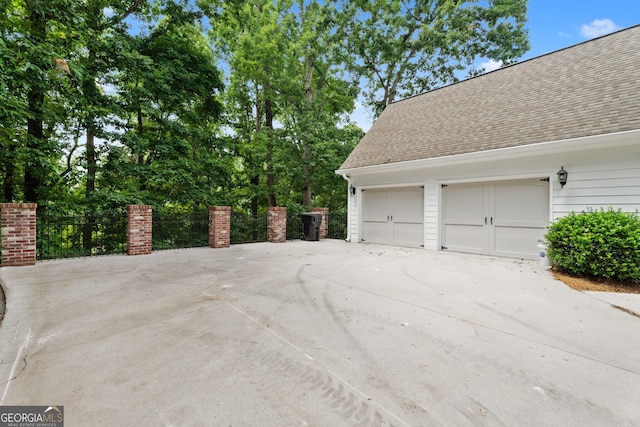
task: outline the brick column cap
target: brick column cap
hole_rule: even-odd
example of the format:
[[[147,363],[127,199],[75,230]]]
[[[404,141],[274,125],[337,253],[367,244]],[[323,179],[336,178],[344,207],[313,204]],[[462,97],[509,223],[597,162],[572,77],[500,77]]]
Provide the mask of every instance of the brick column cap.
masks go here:
[[[36,204],[38,203],[0,203],[0,210],[3,209],[36,209],[38,205]]]
[[[153,206],[151,205],[127,205],[127,209],[130,210],[144,210],[153,209]]]

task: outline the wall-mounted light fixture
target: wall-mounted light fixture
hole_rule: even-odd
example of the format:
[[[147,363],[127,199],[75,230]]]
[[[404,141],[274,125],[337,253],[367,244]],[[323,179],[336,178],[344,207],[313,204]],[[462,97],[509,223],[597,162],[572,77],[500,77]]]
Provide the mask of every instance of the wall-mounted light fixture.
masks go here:
[[[562,169],[557,172],[558,178],[559,183],[561,184],[561,189],[567,183],[568,173],[569,172],[565,171],[563,166],[560,168]]]
[[[353,197],[356,193],[356,188],[354,186],[350,186],[350,193]]]

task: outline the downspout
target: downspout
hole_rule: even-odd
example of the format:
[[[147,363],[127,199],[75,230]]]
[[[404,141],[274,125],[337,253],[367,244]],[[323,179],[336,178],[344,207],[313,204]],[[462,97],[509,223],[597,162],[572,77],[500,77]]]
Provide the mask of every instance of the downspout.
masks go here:
[[[351,197],[356,197],[351,195],[350,190],[351,192],[351,180],[349,176],[345,174],[340,175],[348,182],[347,189],[347,233],[346,242],[351,242],[351,206],[352,208],[351,201]]]

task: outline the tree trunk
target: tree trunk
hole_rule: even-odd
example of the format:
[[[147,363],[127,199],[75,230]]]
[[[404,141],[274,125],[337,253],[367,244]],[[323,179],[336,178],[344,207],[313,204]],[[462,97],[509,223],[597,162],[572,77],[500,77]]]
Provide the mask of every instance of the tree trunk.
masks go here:
[[[313,171],[311,165],[313,158],[311,147],[313,136],[311,123],[307,123],[303,145],[303,173],[304,185],[302,193],[302,204],[306,207],[310,207],[312,198],[312,184],[311,179]],[[314,99],[313,86],[313,67],[312,60],[309,55],[305,56],[305,87],[306,117],[311,120],[312,119],[310,114]]]
[[[6,202],[12,202],[14,198],[14,188],[13,184],[15,167],[13,161],[9,161],[5,166],[3,181],[3,200]]]
[[[259,198],[257,194],[259,185],[260,183],[260,179],[259,175],[255,175],[251,177],[250,181],[252,189],[251,202],[251,217],[255,222],[258,218],[259,202]],[[257,242],[258,239],[258,231],[257,227],[252,227],[252,239]],[[256,224],[256,222],[253,223]]]
[[[44,92],[38,88],[33,88],[29,90],[28,101],[30,117],[27,121],[27,147],[28,155],[33,161],[28,162],[25,166],[24,179],[24,198],[26,202],[37,202],[39,189],[43,185],[42,178],[43,171],[38,161],[41,154],[34,154],[42,145],[44,141],[43,120],[43,114]]]
[[[29,116],[27,120],[27,139],[26,146],[28,154],[28,160],[25,165],[24,176],[24,198],[26,202],[37,202],[39,190],[43,183],[43,168],[40,164],[42,154],[34,154],[43,148],[44,140],[44,131],[43,127],[44,117],[44,104],[45,92],[41,82],[42,78],[40,71],[36,67],[32,67],[27,71],[28,79],[31,83],[27,96]],[[29,11],[30,33],[32,41],[36,46],[44,44],[46,37],[46,18],[37,8],[41,5],[37,3],[27,1],[26,5]],[[45,62],[41,58],[32,58],[37,65]]]
[[[304,145],[303,161],[304,161],[303,171],[304,177],[304,185],[302,193],[302,202],[303,206],[307,207],[311,207],[312,197],[312,190],[311,173],[312,175],[310,164],[312,160],[312,154],[309,146],[306,142]]]
[[[277,206],[275,192],[275,178],[273,170],[273,159],[274,143],[273,139],[274,135],[272,103],[270,97],[270,90],[268,84],[265,89],[266,94],[265,107],[265,124],[267,128],[267,147],[266,162],[267,178],[268,206],[273,207]]]
[[[88,126],[86,130],[87,134],[86,139],[87,172],[85,194],[86,199],[88,200],[94,191],[95,187],[96,172],[97,168],[95,146],[95,139],[94,130],[92,126]]]
[[[93,213],[93,207],[91,203],[91,198],[95,190],[95,185],[97,165],[95,146],[96,120],[95,110],[98,106],[100,102],[100,93],[96,85],[96,80],[98,76],[98,66],[96,62],[96,49],[93,41],[99,32],[99,28],[98,17],[101,12],[94,8],[90,14],[89,21],[92,32],[92,36],[87,45],[88,51],[88,58],[82,88],[86,103],[86,117],[84,125],[86,133],[86,142],[85,147],[86,165],[85,200],[87,203],[87,209],[85,213],[85,223],[83,229],[83,247],[86,255],[91,255],[92,249],[92,235],[94,230],[95,216]]]
[[[94,131],[93,126],[89,123],[86,129],[87,135],[86,140],[87,172],[85,194],[86,200],[90,202],[90,198],[95,189],[96,161],[95,154]],[[90,203],[87,205],[87,212],[85,212],[85,223],[83,229],[83,247],[86,255],[91,255],[92,247],[92,235],[94,227],[95,217],[93,214],[93,209]],[[89,122],[92,123],[91,118]]]
[[[260,176],[255,167],[255,162],[253,155],[248,153],[246,156],[247,162],[255,168],[253,170],[255,174],[251,176],[250,180],[251,188],[250,186],[251,196],[251,212],[252,218],[256,219],[258,217],[259,203],[259,195]],[[260,98],[258,89],[256,86],[255,101],[255,133],[257,134],[261,131],[262,125],[262,116],[259,99]],[[254,231],[253,239],[257,241],[257,231]],[[251,134],[251,130],[248,128],[248,134]]]
[[[97,170],[95,147],[96,117],[94,110],[99,102],[100,94],[96,86],[95,80],[97,76],[96,53],[90,41],[88,56],[88,65],[85,78],[83,82],[83,91],[87,104],[87,115],[84,125],[86,133],[86,163],[87,171],[86,178],[85,196],[88,201],[95,189],[96,170]]]

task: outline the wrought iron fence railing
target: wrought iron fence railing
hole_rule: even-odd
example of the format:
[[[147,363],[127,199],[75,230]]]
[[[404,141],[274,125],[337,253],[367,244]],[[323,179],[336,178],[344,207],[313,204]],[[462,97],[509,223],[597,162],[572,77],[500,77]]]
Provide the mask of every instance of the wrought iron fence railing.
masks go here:
[[[208,212],[184,213],[186,212],[153,212],[152,237],[152,246],[153,250],[162,250],[201,247],[208,246],[209,221]]]
[[[347,212],[329,212],[328,217],[328,238],[333,239],[346,239],[347,235]]]
[[[347,216],[346,212],[328,212],[328,227],[327,238],[334,239],[346,239],[347,235]],[[291,212],[287,214],[287,224],[286,235],[288,240],[300,239],[303,232],[301,217],[300,213]]]
[[[286,240],[291,240],[300,239],[302,235],[303,231],[300,213],[292,212],[287,212],[286,235]]]
[[[127,253],[127,211],[123,209],[106,213],[88,213],[73,215],[62,215],[46,212],[38,213],[36,232],[36,258],[42,260]],[[153,212],[153,250],[174,249],[196,247],[204,247],[208,245],[209,220],[207,212],[192,213],[176,212]],[[267,241],[267,212],[254,216],[245,213],[231,212],[231,230],[230,243],[235,244]],[[343,212],[330,212],[328,216],[328,239],[345,239],[347,231],[347,214]],[[287,216],[287,239],[299,239],[302,233],[300,213],[291,212]]]
[[[61,215],[45,211],[38,214],[36,221],[36,260],[44,260],[126,253],[127,239],[126,233],[127,223],[127,214],[125,210],[120,210],[107,213],[89,213],[74,215]]]
[[[233,244],[263,242],[267,241],[267,213],[262,213],[255,216],[246,213],[236,212],[231,212],[231,218],[230,243]]]

